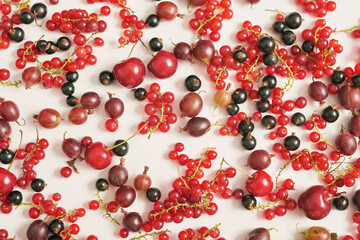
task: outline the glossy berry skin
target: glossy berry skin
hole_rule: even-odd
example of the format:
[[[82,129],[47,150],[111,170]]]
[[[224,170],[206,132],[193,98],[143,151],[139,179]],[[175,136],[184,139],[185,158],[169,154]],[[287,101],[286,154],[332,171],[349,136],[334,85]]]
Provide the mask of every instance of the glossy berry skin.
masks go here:
[[[114,165],[116,166],[111,167],[108,174],[108,179],[111,185],[118,187],[120,187],[124,185],[127,182],[128,178],[128,173],[127,169],[123,166],[119,165]]]
[[[337,109],[336,110],[333,106],[329,106],[324,109],[323,109],[322,113],[322,117],[326,122],[331,123],[335,122],[339,117],[339,113]]]
[[[12,101],[5,101],[0,104],[0,115],[4,120],[9,122],[13,121],[17,121],[20,115],[20,112],[16,104]]]
[[[23,198],[23,197],[20,191],[15,190],[11,192],[10,192],[7,197],[8,202],[15,204],[13,205],[18,205],[22,202]]]
[[[126,208],[132,205],[135,200],[136,196],[136,194],[135,189],[128,185],[123,185],[116,191],[115,196],[115,200],[119,205],[121,207]]]
[[[349,123],[349,132],[353,135],[358,137],[359,135],[360,137],[360,115],[353,115]]]
[[[192,55],[192,51],[191,47],[188,43],[182,42],[178,42],[180,43],[177,43],[173,50],[173,52],[177,59],[184,60],[190,60]]]
[[[304,124],[306,120],[306,118],[302,113],[298,112],[296,113],[294,113],[291,118],[291,122],[295,125],[297,126],[301,126],[304,125]]]
[[[335,70],[333,74],[330,77],[331,82],[335,84],[340,84],[344,82],[345,80],[345,75],[344,71],[339,70]]]
[[[178,62],[177,59],[173,53],[163,50],[161,50],[154,56],[148,64],[147,67],[150,72],[157,78],[161,79],[165,79],[171,77],[176,71],[178,66]]]
[[[31,8],[31,12],[34,14],[35,18],[40,19],[42,19],[46,17],[47,13],[47,6],[45,4],[41,3],[36,3],[34,4],[33,4]]]
[[[49,224],[49,231],[54,234],[60,234],[60,232],[64,230],[64,225],[63,221],[62,221],[58,219],[56,219],[52,220]]]
[[[281,37],[282,41],[284,44],[289,46],[295,43],[296,39],[296,36],[294,32],[289,30],[285,30],[282,34],[281,32]]]
[[[237,104],[241,104],[245,102],[247,99],[247,93],[244,89],[240,88],[237,88],[232,94],[232,101]]]
[[[31,183],[31,186],[32,190],[36,192],[40,192],[44,189],[46,185],[44,180],[39,178],[34,179]]]
[[[9,35],[11,40],[16,41],[14,42],[19,42],[23,41],[25,37],[25,33],[24,30],[18,27],[15,27],[9,31],[10,34]]]
[[[124,156],[128,153],[129,149],[129,145],[128,142],[122,143],[126,140],[120,140],[122,139],[115,141],[114,146],[119,145],[117,144],[124,143],[119,146],[116,146],[118,147],[112,149],[112,152],[117,156],[123,157]]]
[[[206,133],[208,129],[211,125],[210,121],[206,118],[202,117],[193,117],[188,121],[186,126],[186,130],[190,135],[194,137],[198,137],[202,136]]]
[[[185,86],[188,91],[193,92],[198,91],[200,89],[201,85],[201,80],[195,75],[189,75],[185,80]]]
[[[252,208],[256,206],[257,202],[256,198],[253,195],[249,194],[244,196],[241,199],[242,204],[246,209],[251,210],[252,210]]]
[[[71,46],[71,40],[67,37],[63,36],[65,37],[60,37],[57,42],[56,45],[60,50],[65,51],[69,50]]]
[[[273,187],[273,183],[270,175],[265,172],[266,171],[259,170],[252,174],[252,178],[247,178],[246,183],[246,188],[249,193],[253,195],[258,197],[262,197],[267,195],[272,191]]]
[[[323,82],[319,81],[315,81],[311,83],[308,88],[308,93],[310,97],[316,101],[322,101],[326,99],[328,95],[328,89],[326,85]]]
[[[155,37],[153,38],[149,41],[149,46],[151,50],[156,52],[160,51],[163,47],[162,39],[160,38]]]
[[[353,203],[356,210],[359,211],[360,211],[360,189],[356,190],[352,198]]]
[[[296,29],[300,27],[302,22],[302,18],[300,14],[296,12],[292,12],[292,13],[287,14],[284,21],[286,26],[291,29]]]
[[[276,127],[277,123],[276,118],[270,115],[267,115],[265,116],[261,119],[261,123],[263,127],[267,130],[270,130]]]
[[[9,164],[11,163],[13,158],[14,158],[14,154],[15,155],[13,151],[9,149],[3,149],[2,151],[1,149],[0,156],[0,162],[4,164]]]
[[[272,26],[273,30],[278,33],[282,33],[285,30],[286,26],[284,22],[279,20],[278,20],[274,22]]]
[[[29,11],[23,11],[22,13],[21,11],[20,18],[22,23],[27,24],[31,24],[35,19],[33,14]]]
[[[250,134],[246,134],[248,135],[242,137],[241,141],[241,145],[247,150],[253,150],[256,146],[256,142],[257,144],[256,138],[249,133]]]
[[[307,229],[305,233],[305,239],[314,240],[328,240],[332,239],[332,237],[329,231],[326,229],[322,227],[311,227]]]
[[[62,119],[59,113],[54,109],[48,108],[44,108],[46,109],[41,110],[38,115],[37,118],[38,121],[41,126],[48,129],[52,129],[57,127],[60,123]]]
[[[335,141],[335,145],[336,147],[340,152],[341,153],[347,156],[350,156],[354,154],[357,149],[357,142],[355,138],[352,134],[348,133],[341,133],[336,137]]]
[[[183,115],[189,117],[194,117],[198,115],[201,111],[203,107],[203,101],[199,94],[195,93],[189,93],[185,95],[180,102],[179,105],[180,110]]]
[[[242,63],[246,61],[247,59],[247,54],[245,50],[243,49],[240,49],[236,50],[233,54],[233,56],[234,60],[240,63]]]
[[[164,1],[160,3],[159,3],[156,8],[156,15],[161,19],[170,21],[171,20],[175,19],[178,13],[178,9],[176,5],[172,2],[168,1]]]
[[[262,36],[257,42],[257,46],[259,50],[265,53],[270,53],[275,49],[276,43],[275,45],[275,41],[272,37],[268,36]]]
[[[124,227],[128,230],[132,232],[136,232],[140,230],[143,224],[143,222],[141,216],[136,212],[131,212],[127,214],[124,217],[122,222]]]
[[[106,146],[102,143],[100,142],[96,142],[92,144],[86,149],[84,156],[85,156],[85,162],[91,166],[93,168],[99,170],[104,169],[110,165],[112,160],[112,154],[111,152],[106,150]]]
[[[265,150],[254,150],[248,157],[247,162],[250,167],[255,170],[263,170],[270,166],[271,162],[271,157],[269,153]]]
[[[117,119],[121,117],[124,111],[124,105],[121,99],[113,97],[112,96],[105,104],[105,111],[106,113],[110,118]]]
[[[332,203],[334,207],[338,210],[342,211],[347,209],[349,205],[349,199],[345,196],[338,196],[338,197],[332,200]]]
[[[155,14],[152,14],[148,16],[146,20],[146,22],[147,26],[152,27],[152,28],[155,27],[159,25],[160,21],[159,17]]]
[[[107,180],[103,178],[101,178],[97,180],[95,185],[98,191],[105,191],[109,188],[109,184]]]
[[[356,109],[360,107],[360,92],[359,88],[354,88],[348,84],[341,87],[338,92],[338,99],[340,103],[344,108],[348,110],[352,110]]]
[[[66,140],[65,138],[62,144],[62,149],[65,154],[70,158],[72,159],[77,157],[81,154],[82,150],[82,147],[80,142],[73,138],[67,138]]]
[[[307,40],[303,42],[302,46],[302,50],[307,53],[309,53],[313,51],[315,46],[314,47],[314,43],[312,41],[308,40]]]
[[[212,41],[208,40],[199,40],[193,49],[193,56],[198,60],[207,64],[211,61],[215,54],[215,47]]]
[[[88,113],[86,109],[81,107],[75,107],[71,109],[69,113],[68,118],[70,122],[77,125],[81,125],[81,124],[85,123],[88,117]]]
[[[9,171],[5,169],[0,167],[0,194],[4,194],[5,195],[11,192],[15,186],[16,184],[16,180],[17,180],[14,174],[13,174]]]
[[[293,151],[297,150],[300,146],[300,140],[297,136],[293,135],[289,136],[287,136],[284,140],[284,146],[287,150],[292,151]]]
[[[161,193],[159,189],[154,187],[150,187],[152,188],[147,189],[146,194],[147,199],[152,202],[156,202],[160,200],[161,197]]]
[[[90,91],[92,92],[87,92],[83,94],[80,100],[80,102],[83,107],[83,108],[91,110],[96,108],[100,105],[101,101],[101,97],[95,92],[94,92]]]
[[[301,194],[298,200],[298,205],[303,214],[310,219],[315,220],[319,220],[324,218],[330,213],[331,209],[331,201],[327,198],[329,198],[329,195],[326,188],[322,186],[318,185],[315,185],[306,190],[305,192]]]
[[[123,61],[115,65],[112,72],[116,80],[123,86],[127,88],[134,88],[141,84],[144,80],[144,78],[146,73],[146,69],[144,63],[138,58],[133,57]]]
[[[48,235],[49,231],[47,223],[46,223],[42,220],[38,219],[40,220],[36,220],[29,225],[26,232],[26,237],[27,235],[28,240],[47,240]]]
[[[112,72],[108,71],[102,71],[99,75],[99,79],[100,83],[106,86],[112,83],[114,79],[114,76]]]

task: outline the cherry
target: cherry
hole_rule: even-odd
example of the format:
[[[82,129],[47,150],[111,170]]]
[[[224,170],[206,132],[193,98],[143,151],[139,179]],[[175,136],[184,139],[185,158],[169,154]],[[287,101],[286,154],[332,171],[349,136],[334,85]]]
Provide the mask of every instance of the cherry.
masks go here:
[[[329,213],[331,209],[331,202],[329,199],[329,194],[326,188],[322,186],[318,185],[315,185],[306,190],[305,192],[301,194],[298,200],[298,204],[299,208],[304,214],[307,217],[313,220],[319,220],[325,218]]]
[[[88,147],[85,152],[85,160],[92,168],[97,169],[99,170],[104,169],[110,165],[111,164],[112,156],[112,152],[107,150],[106,151],[106,147],[103,143],[99,142],[95,142]]]
[[[147,67],[150,72],[157,78],[161,79],[165,79],[171,77],[176,71],[178,66],[178,62],[176,57],[173,53],[163,50],[161,50],[154,56],[148,64]]]
[[[138,58],[133,57],[123,61],[115,65],[112,72],[116,80],[123,86],[127,88],[134,88],[141,84],[144,80],[144,79],[146,72],[145,66],[142,61]]]
[[[5,169],[0,167],[0,194],[5,194],[5,195],[11,192],[15,186],[17,180],[14,174],[13,174],[9,171]]]
[[[271,178],[270,175],[265,172],[265,171],[260,170],[251,175],[253,177],[249,177],[246,181],[246,188],[250,194],[260,197],[268,195],[272,190],[273,188],[273,183]]]

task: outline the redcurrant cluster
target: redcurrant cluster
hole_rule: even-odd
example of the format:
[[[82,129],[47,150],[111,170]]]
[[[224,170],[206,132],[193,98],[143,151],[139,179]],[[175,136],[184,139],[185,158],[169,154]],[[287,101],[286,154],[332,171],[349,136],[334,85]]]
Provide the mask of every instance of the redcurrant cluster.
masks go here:
[[[121,27],[124,29],[122,37],[121,36],[118,40],[119,45],[120,43],[120,47],[127,45],[129,43],[136,43],[140,37],[141,39],[143,35],[143,34],[142,30],[145,28],[146,24],[143,20],[139,20],[137,16],[129,9],[125,8],[124,8],[120,11],[119,15],[122,20]]]
[[[66,33],[78,34],[82,32],[89,33],[99,32],[103,32],[106,30],[107,26],[106,22],[102,20],[99,20],[99,17],[104,14],[89,13],[83,9],[71,9],[69,10],[63,10],[61,13],[57,12],[52,15],[51,20],[46,21],[46,26],[48,30],[53,31],[59,29],[61,32]],[[110,9],[106,8],[101,10],[106,14],[110,14]]]
[[[144,112],[149,116],[147,121],[141,122],[138,126],[139,132],[142,134],[149,134],[149,138],[158,128],[162,132],[168,132],[170,129],[170,124],[174,124],[177,120],[177,117],[175,113],[173,113],[173,109],[171,105],[175,100],[173,92],[166,92],[162,94],[160,92],[160,84],[154,83],[150,85],[149,91],[147,91],[146,98],[149,102],[149,103],[145,105]]]
[[[312,14],[319,18],[324,17],[325,17],[328,12],[333,12],[336,8],[336,4],[334,1],[324,0],[313,0],[309,1],[305,0],[296,0],[296,3],[299,5],[303,7],[304,11]]]
[[[209,39],[215,42],[219,40],[221,36],[219,32],[222,27],[222,23],[223,19],[227,20],[233,18],[233,12],[230,8],[231,4],[231,0],[212,0],[206,2],[205,8],[198,8],[194,14],[194,18],[190,20],[189,24],[191,28],[195,31],[195,35],[199,35],[204,36],[209,35]]]
[[[189,228],[185,230],[179,232],[178,237],[179,240],[202,239],[200,238],[205,239],[209,237],[213,239],[222,240],[224,240],[224,238],[220,237],[220,231],[218,228],[219,224],[214,227],[210,229],[204,226],[196,230]]]

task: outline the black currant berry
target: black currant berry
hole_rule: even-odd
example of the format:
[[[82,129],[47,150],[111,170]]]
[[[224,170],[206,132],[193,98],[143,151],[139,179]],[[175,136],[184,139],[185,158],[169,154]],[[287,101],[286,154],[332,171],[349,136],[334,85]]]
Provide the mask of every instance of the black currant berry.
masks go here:
[[[242,137],[241,141],[241,145],[247,150],[253,150],[256,146],[256,142],[257,144],[255,137],[250,134],[252,133],[248,133],[247,135]]]
[[[195,75],[189,75],[185,80],[185,86],[188,91],[193,92],[198,91],[200,89],[201,85],[202,84],[200,79]]]
[[[342,211],[347,209],[349,205],[349,199],[345,196],[338,196],[338,197],[332,200],[332,203],[334,207],[338,210]]]
[[[296,29],[300,27],[302,23],[302,18],[300,14],[296,12],[289,13],[291,14],[286,15],[285,20],[285,24],[288,28],[292,29]]]
[[[271,53],[267,53],[263,55],[263,61],[264,65],[269,66],[275,66],[277,64],[278,60],[278,59],[277,55],[273,52]]]
[[[45,4],[41,3],[35,3],[31,8],[31,12],[34,14],[35,18],[40,19],[42,19],[46,17],[47,13],[47,8]]]
[[[337,110],[337,106],[334,106],[333,105],[326,107],[322,112],[322,117],[326,122],[331,123],[335,122],[339,117],[339,111]]]
[[[77,105],[78,103],[78,98],[74,97],[76,96],[70,95],[72,96],[68,96],[66,99],[66,102],[68,106],[73,107]]]
[[[109,182],[105,179],[103,178],[101,178],[97,180],[95,185],[96,185],[97,190],[100,191],[104,191],[108,190],[109,186]]]
[[[264,100],[262,99],[256,102],[256,107],[257,111],[261,112],[262,113],[267,112],[270,108],[271,105],[269,101],[268,100]]]
[[[352,85],[355,87],[359,88],[360,86],[360,74],[356,74],[352,76],[351,81]]]
[[[254,125],[250,118],[248,118],[239,122],[238,127],[239,133],[243,136],[244,136],[253,131],[254,129]]]
[[[29,11],[23,11],[22,13],[21,11],[20,18],[21,22],[25,24],[32,24],[30,23],[34,22],[35,19],[33,14]]]
[[[57,42],[56,44],[59,49],[63,51],[65,51],[69,50],[71,46],[71,42],[69,38],[64,36],[65,37],[60,37]]]
[[[162,39],[160,38],[155,37],[153,38],[149,41],[149,45],[150,49],[156,52],[160,51],[163,47]]]
[[[48,42],[45,40],[40,40],[35,44],[37,45],[35,45],[38,52],[43,53],[45,52],[48,46]]]
[[[70,82],[75,82],[79,79],[79,75],[77,71],[73,71],[73,72],[70,71],[66,73],[66,79]]]
[[[51,41],[48,41],[48,45],[49,43],[47,50],[45,52],[50,55],[55,53],[59,49],[55,43]]]
[[[9,33],[10,39],[16,42],[20,42],[24,40],[25,34],[24,30],[18,27],[14,27],[13,29],[9,30]]]
[[[7,201],[14,204],[14,205],[18,205],[22,202],[23,198],[22,193],[19,191],[15,190],[11,192],[10,192],[7,197]]]
[[[279,20],[277,21],[275,21],[272,26],[274,31],[278,33],[281,33],[285,30],[286,26],[284,22]]]
[[[240,110],[239,106],[235,103],[233,102],[229,104],[226,108],[227,113],[231,116],[235,116]]]
[[[99,75],[99,79],[100,83],[104,85],[104,86],[108,86],[110,84],[114,81],[114,76],[112,72],[110,71],[102,71]]]
[[[156,202],[160,200],[161,196],[161,192],[158,188],[153,187],[149,188],[146,192],[146,196],[148,200],[152,202]]]
[[[39,178],[34,179],[31,183],[31,187],[33,190],[33,191],[37,192],[41,192],[45,187],[46,185],[44,180]]]
[[[72,95],[75,91],[75,88],[73,83],[71,82],[67,82],[63,84],[61,88],[62,93],[67,96],[68,96]]]
[[[343,71],[339,70],[335,70],[333,74],[330,77],[331,82],[335,84],[340,84],[344,82],[345,80],[345,73]]]
[[[238,103],[236,104],[240,104],[244,103],[247,99],[247,94],[245,90],[241,88],[237,88],[232,94],[232,98],[233,102]]]
[[[270,115],[268,115],[264,116],[261,120],[261,123],[263,127],[267,130],[271,130],[271,129],[275,128],[275,127],[277,123],[276,118]]]
[[[261,86],[258,90],[258,95],[260,98],[261,99],[265,100],[269,98],[271,95],[271,90],[269,86]]]
[[[52,220],[48,226],[49,231],[54,234],[57,235],[61,233],[64,229],[64,225],[63,221],[58,219],[53,219],[55,220]]]
[[[296,40],[296,36],[294,32],[290,30],[285,30],[287,31],[284,31],[281,35],[282,42],[286,45],[290,45],[294,44],[294,43]]]
[[[159,25],[160,21],[159,17],[157,15],[153,14],[152,14],[148,16],[146,20],[146,24],[150,27],[155,27]]]
[[[277,80],[275,76],[271,75],[266,75],[262,80],[263,83],[267,83],[267,86],[271,89],[275,88],[277,84]]]
[[[138,88],[134,91],[134,95],[137,100],[142,101],[145,99],[146,99],[147,95],[147,93],[146,89],[142,88]]]
[[[275,45],[275,40],[270,36],[262,36],[257,42],[257,46],[259,50],[265,53],[270,53],[275,49],[276,43]]]
[[[309,53],[313,51],[314,49],[314,43],[312,41],[308,40],[307,40],[303,42],[302,46],[302,50],[307,53]]]
[[[306,121],[306,117],[304,116],[305,115],[299,112],[297,112],[293,114],[291,118],[291,122],[295,125],[297,126],[301,126],[304,125],[305,121]]]
[[[253,207],[256,207],[257,203],[257,201],[255,197],[253,195],[249,194],[247,195],[246,195],[241,199],[243,207],[244,207],[248,210],[252,210]]]
[[[10,164],[15,155],[13,151],[9,149],[3,149],[2,151],[1,149],[0,156],[0,162],[4,164]]]
[[[119,144],[124,143],[117,147],[112,149],[112,152],[116,155],[121,157],[125,156],[128,152],[129,150],[129,146],[128,142],[127,142],[123,143],[125,140],[117,140],[116,142],[115,140],[114,146]]]
[[[284,140],[284,146],[287,150],[292,151],[293,151],[297,150],[300,146],[300,139],[298,137],[294,135],[289,135],[291,136],[287,136]]]
[[[240,63],[242,63],[246,61],[247,59],[247,55],[246,51],[242,48],[243,49],[239,49],[234,52],[233,55],[234,60]]]

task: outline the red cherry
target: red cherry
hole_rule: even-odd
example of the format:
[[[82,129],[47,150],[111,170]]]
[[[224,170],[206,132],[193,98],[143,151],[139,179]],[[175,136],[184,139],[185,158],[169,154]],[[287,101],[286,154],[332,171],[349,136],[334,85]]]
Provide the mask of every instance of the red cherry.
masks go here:
[[[331,209],[331,202],[329,199],[329,195],[327,189],[324,187],[319,185],[315,185],[306,190],[305,192],[301,194],[298,200],[298,203],[299,209],[303,212],[305,216],[313,220],[319,220],[325,218],[329,213]]]
[[[157,78],[161,79],[165,79],[171,77],[176,71],[178,66],[178,62],[177,59],[173,53],[166,51],[162,50],[157,53],[148,64],[147,67],[150,72]]]
[[[271,178],[270,175],[265,172],[266,171],[259,170],[252,174],[252,178],[249,177],[246,181],[246,188],[250,194],[260,197],[268,195],[272,190],[273,188],[273,183]]]
[[[111,151],[107,151],[106,148],[107,148],[103,143],[99,142],[95,142],[88,147],[85,152],[85,160],[92,168],[97,169],[99,170],[104,169],[110,165],[112,159],[112,155]]]
[[[143,82],[146,72],[145,66],[142,61],[138,58],[133,57],[123,61],[119,63],[114,66],[113,71],[114,76],[119,83],[123,86],[127,88],[133,88],[139,85]]]
[[[9,171],[3,168],[0,168],[0,194],[4,194],[5,195],[11,192],[15,186],[17,180],[14,174],[13,174]]]

